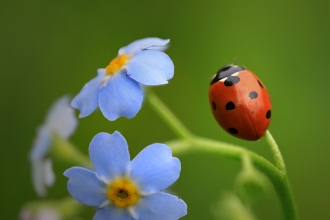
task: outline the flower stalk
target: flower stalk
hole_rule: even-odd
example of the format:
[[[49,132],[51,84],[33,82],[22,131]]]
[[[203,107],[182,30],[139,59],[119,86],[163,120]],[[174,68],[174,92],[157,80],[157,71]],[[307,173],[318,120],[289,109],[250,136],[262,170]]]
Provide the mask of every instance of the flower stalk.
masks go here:
[[[209,153],[213,154],[215,153],[228,158],[241,161],[243,153],[244,154],[248,155],[254,165],[263,173],[265,174],[272,183],[278,195],[283,212],[284,218],[286,220],[293,220],[297,219],[296,205],[294,199],[290,183],[287,176],[283,159],[279,149],[269,131],[266,132],[266,138],[271,147],[271,150],[275,160],[275,165],[270,162],[263,157],[242,147],[216,140],[209,139],[192,135],[189,131],[156,95],[149,90],[147,95],[147,99],[150,105],[163,120],[174,132],[179,138],[179,140],[166,143],[171,147],[174,154],[178,154],[196,151],[194,152]]]
[[[91,162],[87,156],[76,148],[77,147],[70,142],[70,141],[60,138],[58,135],[54,134],[54,138],[51,150],[51,154],[56,158],[69,164],[78,165],[80,165],[86,167],[90,167],[92,166]]]
[[[286,168],[285,165],[284,160],[280,151],[277,144],[276,143],[273,137],[269,131],[267,130],[265,134],[265,137],[270,147],[272,154],[274,158],[275,166],[281,171],[285,173],[286,172]]]
[[[150,87],[148,90],[147,98],[151,106],[156,112],[168,125],[179,138],[183,138],[184,139],[189,138],[192,136],[190,132],[183,124],[170,110],[153,92],[152,93]]]

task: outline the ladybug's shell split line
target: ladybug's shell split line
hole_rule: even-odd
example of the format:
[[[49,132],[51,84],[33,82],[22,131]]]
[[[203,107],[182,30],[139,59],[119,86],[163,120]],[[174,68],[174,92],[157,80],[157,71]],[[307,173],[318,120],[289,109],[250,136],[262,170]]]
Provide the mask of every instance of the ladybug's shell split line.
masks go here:
[[[269,94],[265,86],[255,74],[245,68],[231,65],[227,65],[219,70],[212,80],[209,90],[209,99],[212,112],[219,125],[228,133],[236,137],[248,140],[258,140],[264,135],[270,123],[271,111],[271,103]]]

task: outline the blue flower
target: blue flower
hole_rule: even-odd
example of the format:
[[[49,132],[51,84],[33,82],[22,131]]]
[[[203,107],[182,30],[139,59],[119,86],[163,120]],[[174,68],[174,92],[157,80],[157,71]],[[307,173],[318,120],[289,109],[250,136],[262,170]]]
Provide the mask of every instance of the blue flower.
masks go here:
[[[147,38],[135,41],[119,50],[117,57],[112,60],[106,68],[98,69],[98,75],[83,86],[82,90],[74,97],[71,103],[72,107],[80,110],[80,117],[85,117],[91,114],[98,106],[103,114],[108,120],[113,121],[122,116],[129,118],[134,117],[140,109],[143,101],[143,90],[140,84],[151,86],[167,84],[169,79],[173,78],[174,72],[174,65],[170,58],[163,52],[167,47],[169,40],[164,40],[157,38]]]
[[[32,169],[32,183],[35,190],[39,196],[45,196],[46,192],[46,186],[52,186],[55,180],[55,176],[52,169],[52,161],[48,156],[51,146],[54,134],[59,136],[61,138],[66,139],[71,136],[75,129],[78,123],[73,110],[70,105],[70,100],[68,96],[64,96],[53,104],[49,111],[47,115],[44,123],[38,128],[36,137],[29,155],[29,159],[31,163]]]
[[[70,194],[80,202],[86,205],[99,207],[93,220],[101,220],[110,219],[123,220],[144,219],[171,220],[178,219],[187,214],[187,207],[184,201],[175,196],[161,191],[171,185],[178,179],[181,168],[180,161],[171,155],[172,153],[169,147],[163,144],[152,144],[143,149],[131,162],[126,139],[117,131],[112,134],[102,133],[97,134],[92,140],[89,147],[89,153],[96,172],[80,167],[73,167],[65,171],[64,175],[69,178],[67,187]]]
[[[35,210],[34,212],[31,210],[27,209],[20,212],[19,217],[20,220],[61,220],[61,213],[58,212],[58,210],[48,207],[42,207],[44,208],[40,208],[40,210]]]

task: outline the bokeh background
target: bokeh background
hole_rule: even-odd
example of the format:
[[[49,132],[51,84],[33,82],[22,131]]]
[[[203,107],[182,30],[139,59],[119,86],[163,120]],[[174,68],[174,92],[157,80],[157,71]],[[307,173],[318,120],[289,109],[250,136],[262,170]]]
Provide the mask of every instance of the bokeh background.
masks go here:
[[[2,1],[0,5],[0,82],[1,112],[0,165],[1,169],[0,192],[0,219],[16,219],[21,205],[38,198],[32,188],[30,176],[30,166],[27,156],[38,125],[42,123],[46,112],[54,100],[67,93],[74,97],[86,82],[96,75],[96,69],[107,65],[117,54],[118,49],[137,39],[152,36],[171,39],[171,46],[167,52],[175,63],[175,75],[168,85],[155,88],[154,92],[163,100],[193,133],[206,137],[245,146],[271,160],[270,150],[264,139],[256,142],[249,142],[233,138],[222,131],[213,118],[208,103],[209,80],[218,69],[236,59],[238,63],[255,72],[267,87],[272,97],[273,108],[272,121],[269,128],[279,145],[285,160],[298,207],[300,219],[330,219],[329,135],[330,79],[329,68],[330,40],[330,1],[325,0],[303,1],[206,1],[202,0],[188,1],[149,1],[145,0],[135,1]],[[235,177],[241,166],[239,162],[213,155],[189,154],[180,156],[182,167],[181,177],[171,189],[188,203],[188,215],[183,219],[214,219],[211,209],[217,202],[223,191],[232,190]],[[163,123],[146,103],[136,117],[130,120],[122,118],[114,122],[107,121],[99,111],[79,121],[79,127],[71,140],[85,153],[94,134],[103,131],[111,133],[117,129],[127,138],[133,158],[143,147],[155,142],[164,142],[175,138],[173,132]],[[253,209],[259,219],[282,219],[277,195],[272,191],[269,196],[258,202]],[[49,190],[48,198],[61,198],[66,195],[66,179],[61,173],[68,167],[64,164],[56,163],[57,184]],[[90,210],[89,215],[86,219],[93,217],[94,210]]]

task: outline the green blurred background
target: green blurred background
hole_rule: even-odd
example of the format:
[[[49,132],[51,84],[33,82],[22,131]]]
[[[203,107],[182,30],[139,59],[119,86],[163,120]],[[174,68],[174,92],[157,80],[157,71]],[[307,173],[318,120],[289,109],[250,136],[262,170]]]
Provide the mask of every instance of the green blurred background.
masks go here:
[[[20,207],[26,202],[37,198],[32,188],[30,177],[30,165],[27,158],[37,126],[42,123],[46,112],[53,101],[66,93],[76,95],[85,83],[96,75],[96,69],[107,65],[117,54],[118,49],[134,40],[151,36],[171,39],[171,46],[167,52],[175,63],[175,76],[168,85],[155,88],[155,92],[177,115],[193,133],[203,136],[245,146],[271,160],[270,150],[264,139],[256,142],[249,142],[233,138],[222,131],[213,118],[208,103],[209,80],[218,69],[236,59],[238,63],[255,72],[267,87],[272,97],[273,111],[270,130],[281,148],[285,160],[298,207],[300,219],[330,219],[329,134],[329,108],[330,76],[329,72],[330,36],[330,1],[325,0],[303,1],[177,1],[64,1],[2,1],[0,5],[0,57],[1,135],[0,142],[1,146],[0,219],[16,219]],[[183,219],[213,219],[211,208],[218,200],[222,191],[233,189],[234,177],[240,169],[240,163],[222,157],[199,154],[181,155],[182,169],[181,177],[171,189],[188,203],[188,215]],[[111,132],[118,130],[127,138],[133,158],[142,148],[152,143],[172,140],[175,136],[146,103],[136,117],[130,120],[122,118],[114,122],[108,122],[99,111],[81,120],[72,140],[85,153],[90,141],[95,134],[101,131]],[[282,219],[277,195],[273,192],[269,196],[257,203],[254,210],[259,219]],[[62,198],[66,193],[66,178],[61,175],[67,166],[56,162],[57,184],[49,190],[49,198]],[[90,219],[95,211],[91,210]]]

